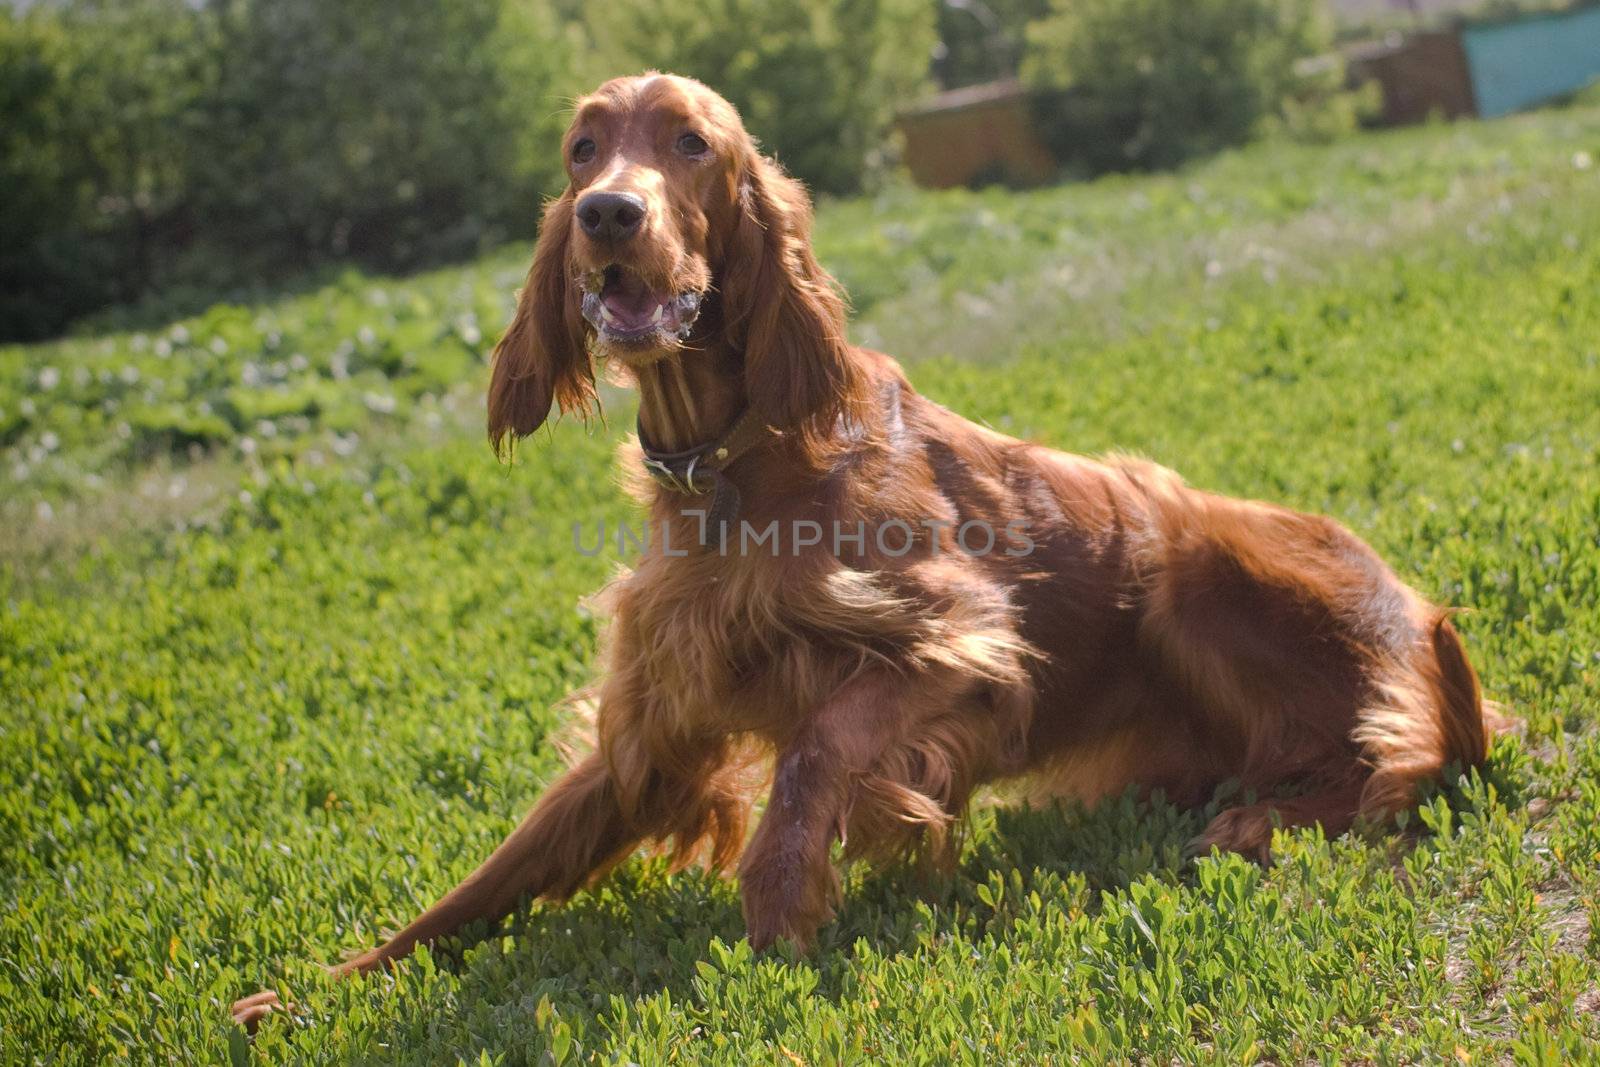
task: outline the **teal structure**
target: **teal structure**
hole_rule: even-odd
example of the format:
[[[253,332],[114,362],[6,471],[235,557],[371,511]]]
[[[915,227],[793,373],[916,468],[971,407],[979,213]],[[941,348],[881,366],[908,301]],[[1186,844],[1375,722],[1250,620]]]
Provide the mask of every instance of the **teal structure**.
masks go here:
[[[1460,34],[1479,116],[1490,118],[1510,113],[1583,88],[1600,77],[1600,6],[1590,6],[1558,14],[1464,27]]]

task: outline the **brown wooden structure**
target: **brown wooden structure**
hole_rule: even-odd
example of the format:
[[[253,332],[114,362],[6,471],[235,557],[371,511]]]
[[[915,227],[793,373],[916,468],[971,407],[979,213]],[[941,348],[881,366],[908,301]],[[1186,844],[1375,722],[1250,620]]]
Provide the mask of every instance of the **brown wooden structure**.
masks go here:
[[[1392,36],[1386,40],[1356,48],[1346,54],[1352,81],[1376,81],[1382,90],[1383,125],[1400,125],[1425,121],[1435,116],[1451,119],[1477,114],[1471,74],[1459,31],[1453,29]]]
[[[1037,185],[1051,180],[1057,172],[1057,164],[1035,133],[1026,92],[1018,81],[1011,80],[966,87],[942,93],[898,116],[898,126],[904,138],[904,161],[917,185],[927,188],[948,188],[997,181],[1015,185]]]

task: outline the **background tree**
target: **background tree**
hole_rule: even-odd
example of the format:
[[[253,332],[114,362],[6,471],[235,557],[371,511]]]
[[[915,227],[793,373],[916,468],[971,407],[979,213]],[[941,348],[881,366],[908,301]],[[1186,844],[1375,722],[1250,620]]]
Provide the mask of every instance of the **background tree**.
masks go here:
[[[0,336],[37,336],[58,326],[63,320],[109,300],[130,300],[158,271],[159,248],[179,238],[191,222],[185,209],[194,106],[209,90],[217,66],[206,13],[179,0],[70,0],[19,15],[0,11],[0,161]]]
[[[242,250],[277,263],[350,257],[396,269],[475,251],[484,243],[505,238],[519,209],[537,198],[536,176],[519,172],[515,138],[522,132],[515,104],[550,89],[549,66],[533,71],[523,67],[515,91],[491,43],[500,39],[500,0],[460,0],[445,5],[426,0],[226,0],[217,6],[219,50],[228,60],[213,94],[204,102],[199,139],[207,148],[191,177],[194,200],[211,227],[229,235],[229,252]]]
[[[1050,0],[938,0],[938,39],[934,72],[941,85],[947,89],[1018,76],[1029,23],[1050,13]]]
[[[1051,0],[1052,14],[1030,25],[1024,75],[1032,85],[1049,92],[1041,112],[1042,125],[1063,155],[1092,149],[1091,169],[1167,166],[1247,140],[1275,122],[1313,130],[1316,110],[1296,103],[1338,93],[1343,69],[1336,63],[1314,63],[1332,50],[1331,28],[1324,5],[1316,0]]]

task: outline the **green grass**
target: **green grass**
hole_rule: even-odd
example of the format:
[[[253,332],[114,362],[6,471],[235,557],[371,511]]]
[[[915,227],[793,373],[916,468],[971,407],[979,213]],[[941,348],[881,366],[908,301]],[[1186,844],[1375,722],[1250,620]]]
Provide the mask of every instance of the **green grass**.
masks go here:
[[[1488,690],[1527,721],[1526,736],[1498,741],[1486,773],[1448,785],[1397,831],[1329,842],[1309,831],[1284,836],[1270,871],[1228,857],[1183,861],[1180,850],[1208,814],[1122,800],[1090,813],[980,807],[953,875],[853,868],[841,914],[810,958],[749,954],[733,884],[639,859],[567,908],[535,907],[372,980],[332,985],[314,967],[406,920],[474,867],[560,770],[557,700],[589,677],[598,625],[581,603],[619,563],[573,552],[569,524],[628,515],[609,462],[629,408],[613,393],[609,434],[562,424],[499,468],[480,437],[484,357],[524,266],[525,248],[415,280],[358,279],[271,306],[217,309],[173,330],[0,351],[0,533],[0,1061],[613,1062],[1595,1062],[1600,1030],[1600,117],[1585,106],[1493,124],[1438,127],[1314,148],[1259,146],[1181,173],[1022,194],[911,194],[823,206],[818,245],[857,298],[857,335],[905,357],[918,388],[977,420],[1077,451],[1132,449],[1175,467],[1197,484],[1331,513],[1367,538],[1427,595],[1451,603]],[[265,984],[288,990],[299,1008],[248,1043],[224,1023],[228,1002]]]

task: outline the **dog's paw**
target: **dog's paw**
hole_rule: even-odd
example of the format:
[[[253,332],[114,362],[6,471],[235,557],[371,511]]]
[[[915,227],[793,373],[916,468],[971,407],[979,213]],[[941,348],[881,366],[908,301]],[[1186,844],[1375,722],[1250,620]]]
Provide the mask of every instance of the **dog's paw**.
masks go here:
[[[265,990],[235,1001],[230,1010],[233,1022],[253,1035],[264,1020],[273,1014],[288,1014],[296,1010],[296,1005],[285,1001],[274,990]],[[339,979],[363,974],[381,965],[382,957],[378,950],[374,949],[354,955],[337,965],[324,965],[322,969],[332,978]]]
[[[283,1001],[275,991],[265,990],[233,1002],[231,1009],[232,1022],[253,1035],[262,1021],[274,1013],[287,1012],[291,1006]]]
[[[830,864],[822,864],[800,871],[778,864],[768,864],[745,870],[741,876],[741,892],[748,939],[754,950],[764,951],[780,939],[790,942],[800,954],[808,953],[814,944],[818,929],[831,919],[841,894],[837,872]]]
[[[773,914],[764,914],[747,919],[747,937],[752,949],[759,953],[766,951],[781,943],[788,943],[798,955],[808,954],[813,946],[817,930],[822,923],[822,918],[811,919]]]
[[[1276,811],[1266,803],[1231,808],[1218,814],[1200,835],[1191,841],[1186,851],[1192,856],[1205,856],[1214,847],[1222,851],[1235,852],[1264,865],[1270,863],[1272,835],[1279,823]]]

